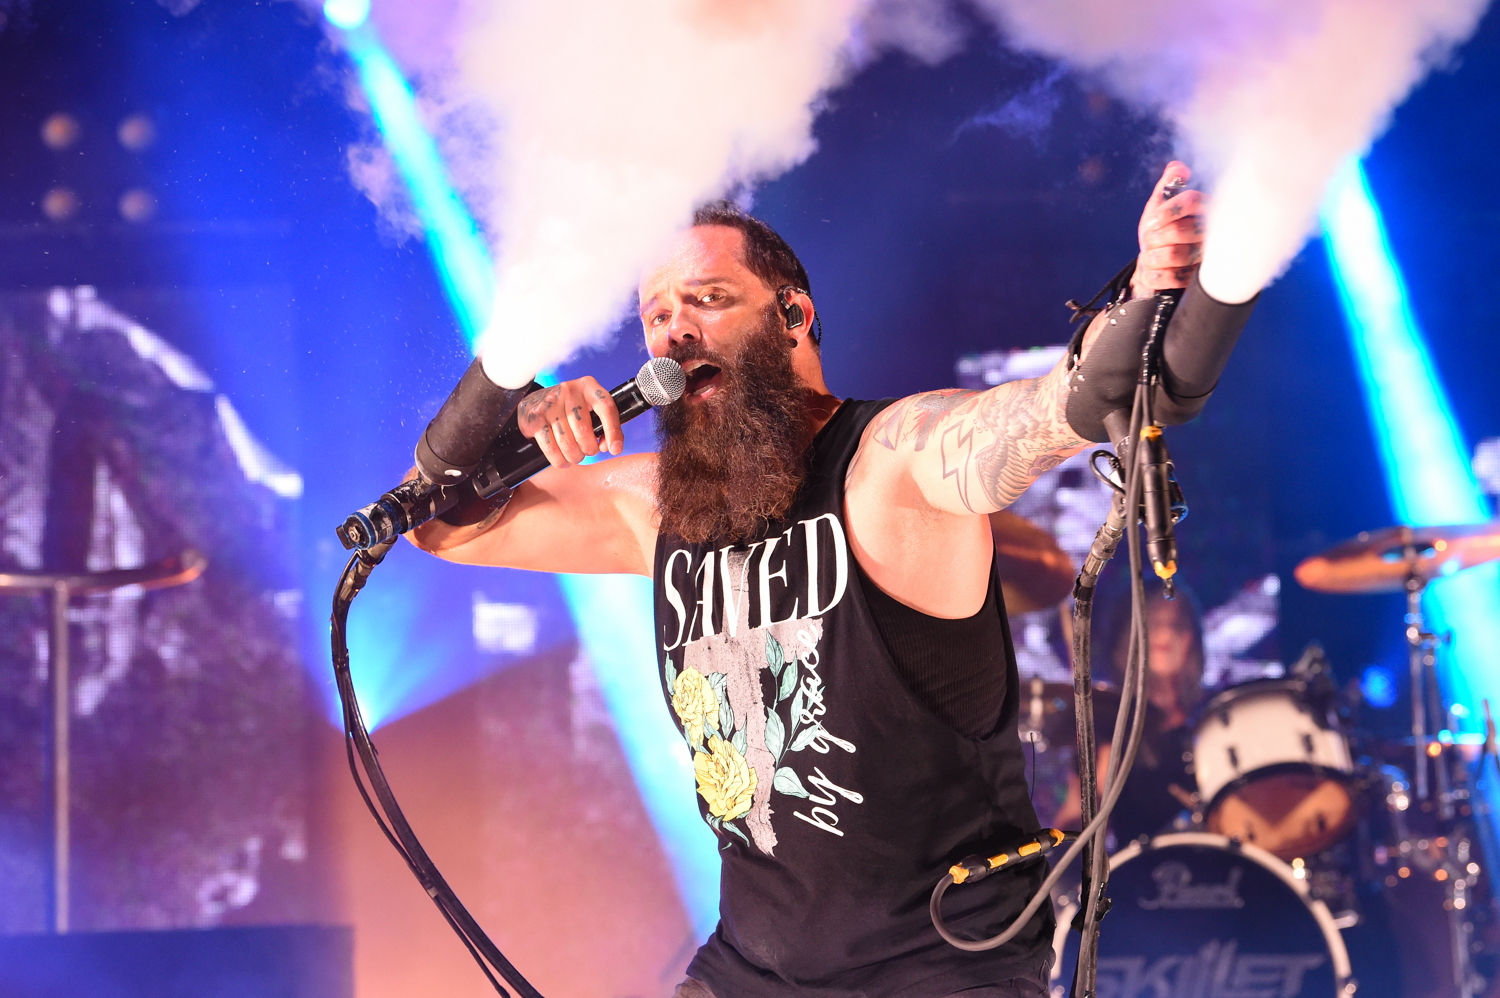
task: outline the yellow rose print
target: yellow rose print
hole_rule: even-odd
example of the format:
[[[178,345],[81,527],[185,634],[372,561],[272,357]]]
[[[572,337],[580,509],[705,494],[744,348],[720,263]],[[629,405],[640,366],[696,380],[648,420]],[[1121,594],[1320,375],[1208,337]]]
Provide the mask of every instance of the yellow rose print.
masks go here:
[[[719,712],[719,703],[715,691],[703,674],[692,668],[685,668],[676,680],[672,700],[673,709],[684,726],[688,741],[695,747],[703,743],[706,717],[716,718]]]
[[[707,751],[700,751],[695,754],[694,765],[700,795],[705,799],[711,814],[725,821],[732,820],[748,813],[751,808],[757,783],[756,773],[747,763],[743,756],[733,745],[714,735],[709,738]]]

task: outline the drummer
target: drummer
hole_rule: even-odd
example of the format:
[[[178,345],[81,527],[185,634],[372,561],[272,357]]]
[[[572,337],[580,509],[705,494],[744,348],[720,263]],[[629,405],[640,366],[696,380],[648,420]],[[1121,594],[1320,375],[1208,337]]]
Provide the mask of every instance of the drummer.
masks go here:
[[[1116,841],[1122,844],[1144,835],[1153,835],[1165,829],[1185,808],[1190,808],[1197,785],[1187,757],[1192,746],[1189,718],[1203,697],[1204,642],[1201,615],[1196,598],[1184,583],[1177,582],[1175,600],[1166,601],[1160,583],[1148,582],[1146,604],[1150,642],[1148,668],[1146,725],[1135,763],[1112,815],[1111,825]],[[1099,696],[1095,713],[1098,736],[1098,771],[1102,776],[1109,762],[1118,699]],[[1068,795],[1051,822],[1057,828],[1077,828],[1081,823],[1080,792],[1076,772],[1069,777]],[[1130,621],[1128,612],[1123,614],[1110,647],[1115,678],[1123,676],[1129,649]]]

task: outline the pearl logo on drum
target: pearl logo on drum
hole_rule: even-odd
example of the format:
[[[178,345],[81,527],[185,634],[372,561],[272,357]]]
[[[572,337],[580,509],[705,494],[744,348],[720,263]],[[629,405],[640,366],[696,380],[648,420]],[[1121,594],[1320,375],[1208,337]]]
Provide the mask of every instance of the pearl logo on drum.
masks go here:
[[[1236,866],[1229,873],[1226,882],[1219,884],[1194,884],[1191,870],[1183,863],[1169,860],[1153,869],[1152,878],[1158,889],[1156,898],[1139,898],[1138,903],[1141,908],[1149,910],[1170,909],[1237,909],[1245,907],[1238,890],[1243,870]]]

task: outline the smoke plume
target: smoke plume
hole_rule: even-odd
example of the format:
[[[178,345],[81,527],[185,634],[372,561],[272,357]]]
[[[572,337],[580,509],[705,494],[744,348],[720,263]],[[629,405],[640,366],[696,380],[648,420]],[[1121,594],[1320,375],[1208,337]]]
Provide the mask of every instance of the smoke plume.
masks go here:
[[[474,105],[495,125],[474,183],[475,161],[451,163],[495,246],[496,292],[493,317],[480,345],[487,370],[500,384],[516,385],[617,326],[642,268],[699,203],[776,176],[813,153],[812,125],[825,95],[864,62],[894,46],[935,62],[960,46],[964,32],[946,0],[431,0],[436,6],[388,1],[415,24],[391,45],[428,50],[418,60],[429,98],[450,106]],[[967,0],[996,23],[1004,40],[1103,79],[1124,98],[1166,119],[1212,197],[1202,281],[1221,301],[1242,301],[1281,273],[1312,229],[1327,181],[1346,158],[1366,150],[1410,88],[1475,27],[1486,0],[1041,0]],[[430,25],[437,8],[445,12],[441,28]]]
[[[1364,152],[1385,126],[1393,109],[1429,70],[1472,32],[1489,0],[1203,0],[1189,5],[1173,0],[975,0],[993,15],[1009,41],[1102,74],[1124,97],[1159,111],[1176,126],[1182,154],[1212,193],[1201,279],[1209,293],[1227,302],[1244,301],[1282,272],[1312,231],[1327,183],[1346,158]]]
[[[851,28],[865,0],[634,0],[628,4],[595,0],[495,1],[469,26],[458,61],[464,84],[491,106],[500,125],[494,213],[488,222],[498,238],[495,307],[481,350],[488,374],[502,384],[517,385],[615,325],[643,266],[667,237],[687,223],[696,204],[789,169],[814,151],[811,130],[819,96],[844,77]]]

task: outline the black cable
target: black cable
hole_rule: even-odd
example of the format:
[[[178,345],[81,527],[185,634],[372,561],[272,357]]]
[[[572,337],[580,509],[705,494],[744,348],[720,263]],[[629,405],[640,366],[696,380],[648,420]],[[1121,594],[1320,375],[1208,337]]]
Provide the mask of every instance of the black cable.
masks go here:
[[[987,951],[1009,942],[1026,926],[1044,901],[1050,901],[1051,890],[1092,838],[1098,838],[1098,853],[1103,854],[1103,840],[1109,817],[1123,789],[1123,779],[1111,780],[1106,776],[1105,796],[1093,821],[1087,824],[1058,861],[1028,903],[1005,930],[987,939],[971,940],[956,936],[947,927],[941,915],[941,901],[948,888],[956,882],[952,872],[946,873],[934,889],[929,908],[936,932],[949,944],[969,952]],[[1108,773],[1114,774],[1123,768],[1127,773],[1137,754],[1144,726],[1144,671],[1140,668],[1139,645],[1133,642],[1122,687],[1122,693],[1115,731],[1130,730],[1124,755],[1112,754]],[[1138,463],[1127,464],[1126,511],[1126,532],[1130,537],[1133,565],[1140,565],[1139,513],[1142,485]],[[1144,393],[1138,392],[1131,425],[1131,439],[1137,438],[1140,428],[1139,419],[1144,417]],[[1129,713],[1137,690],[1141,691],[1133,724]],[[1138,585],[1143,607],[1144,585]],[[1092,897],[1088,903],[1090,909],[1097,908]]]
[[[1026,906],[1004,931],[986,939],[970,940],[953,935],[942,919],[941,901],[948,888],[959,882],[951,869],[934,888],[929,907],[935,929],[944,940],[962,950],[973,952],[991,950],[1013,939],[1031,919],[1074,859],[1087,850],[1090,862],[1085,870],[1080,951],[1074,983],[1075,998],[1093,998],[1096,989],[1098,920],[1108,908],[1103,899],[1109,875],[1105,842],[1109,820],[1137,756],[1145,729],[1149,629],[1146,617],[1141,530],[1142,472],[1136,444],[1144,427],[1152,425],[1152,397],[1159,379],[1162,337],[1179,294],[1168,292],[1159,295],[1151,332],[1143,349],[1127,434],[1123,439],[1130,451],[1115,458],[1124,466],[1123,526],[1127,539],[1132,579],[1131,637],[1115,727],[1115,744],[1119,744],[1121,731],[1127,731],[1124,753],[1111,753],[1104,782],[1104,794],[1097,811],[1055,865]],[[1076,657],[1079,637],[1087,654],[1091,631],[1092,585],[1090,581],[1080,616],[1075,616],[1075,670],[1088,667]],[[1080,717],[1077,723],[1091,725],[1087,745],[1092,746],[1092,702],[1085,693],[1088,717]],[[1115,550],[1112,542],[1093,571],[1097,573]],[[1093,771],[1094,758],[1079,759],[1080,771]],[[1082,571],[1075,595],[1080,595],[1084,578]],[[1108,520],[1100,532],[1102,537],[1110,527]]]
[[[331,619],[331,641],[335,678],[343,710],[347,758],[357,789],[383,834],[400,855],[497,992],[509,998],[511,994],[497,979],[497,974],[513,988],[517,998],[542,998],[539,992],[508,961],[455,894],[418,841],[395,798],[378,759],[378,754],[363,718],[353,684],[346,635],[347,615],[353,600],[394,543],[394,538],[351,556],[336,588]]]

